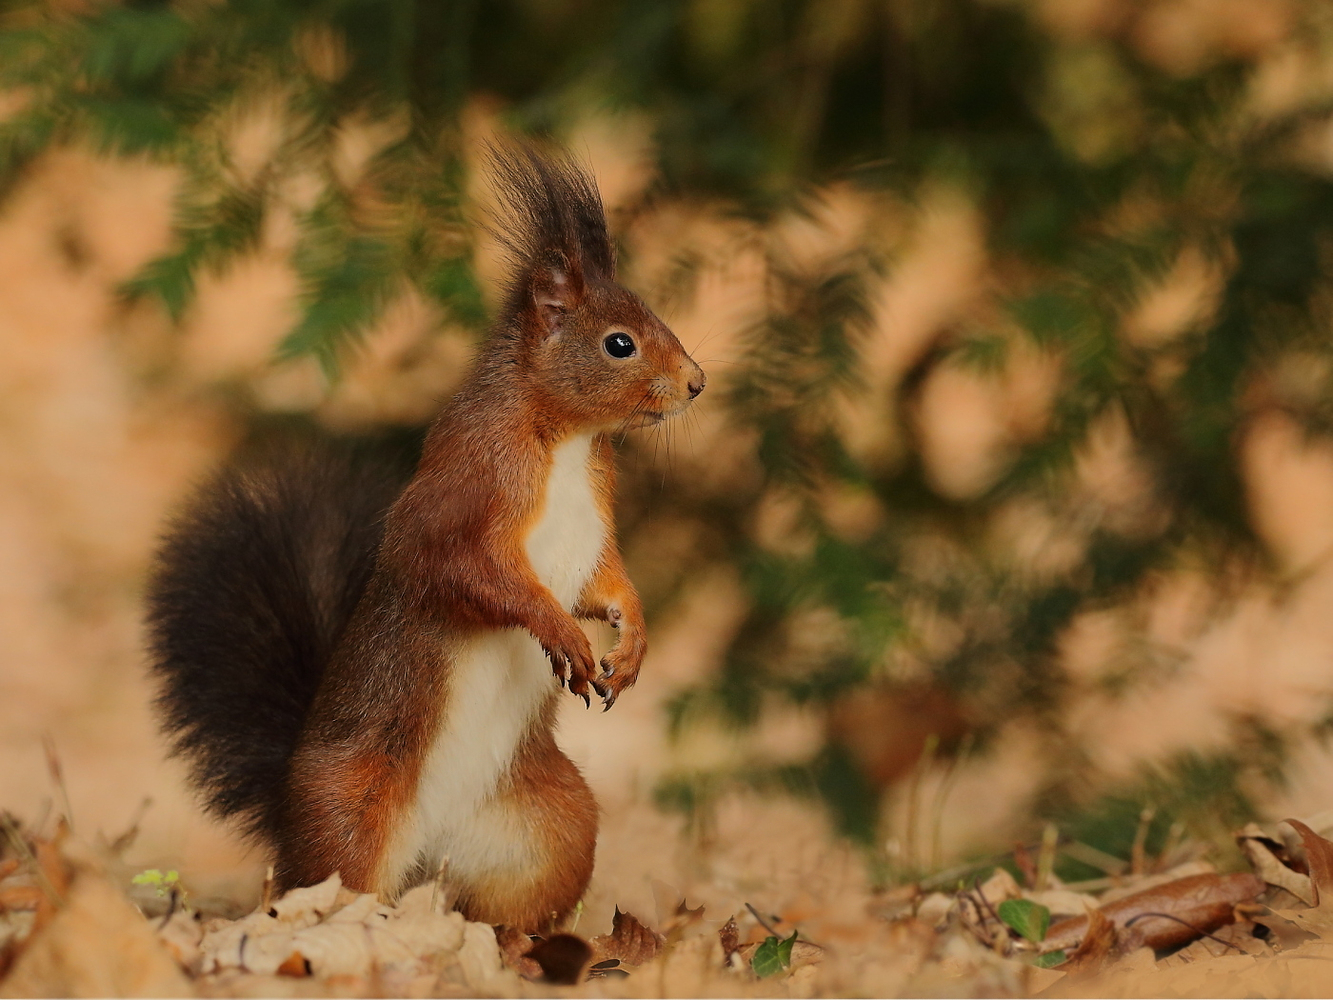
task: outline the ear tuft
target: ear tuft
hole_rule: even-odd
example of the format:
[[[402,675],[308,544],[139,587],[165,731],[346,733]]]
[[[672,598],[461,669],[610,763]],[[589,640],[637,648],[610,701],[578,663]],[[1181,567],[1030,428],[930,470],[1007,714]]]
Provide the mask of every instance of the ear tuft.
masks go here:
[[[532,142],[514,141],[490,147],[489,159],[501,210],[494,232],[508,254],[512,273],[507,309],[522,318],[522,327],[548,337],[559,333],[563,317],[582,302],[587,281],[615,279],[615,259],[600,198],[591,175],[566,154],[540,151]]]
[[[565,314],[578,306],[583,297],[583,280],[578,268],[562,257],[538,264],[533,269],[530,286],[530,302],[536,325],[543,339],[557,336],[562,332]]]

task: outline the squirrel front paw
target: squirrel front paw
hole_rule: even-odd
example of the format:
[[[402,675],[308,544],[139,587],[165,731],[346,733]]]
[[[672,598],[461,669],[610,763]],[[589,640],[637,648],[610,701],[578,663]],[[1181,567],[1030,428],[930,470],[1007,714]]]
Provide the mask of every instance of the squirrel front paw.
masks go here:
[[[593,687],[603,699],[605,712],[611,708],[621,692],[630,687],[636,682],[646,651],[646,645],[640,640],[626,636],[600,660],[601,670],[592,680]]]
[[[583,698],[586,705],[590,706],[589,685],[596,671],[594,655],[588,639],[571,617],[565,627],[558,628],[548,637],[538,636],[538,640],[551,663],[554,675],[575,695]]]

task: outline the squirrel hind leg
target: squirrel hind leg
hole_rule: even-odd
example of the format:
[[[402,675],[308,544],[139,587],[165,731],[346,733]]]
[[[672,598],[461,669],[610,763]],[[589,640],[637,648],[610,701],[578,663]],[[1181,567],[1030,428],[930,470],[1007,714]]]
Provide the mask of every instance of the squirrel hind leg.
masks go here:
[[[495,804],[511,808],[536,835],[531,868],[521,872],[506,871],[483,877],[474,876],[459,888],[458,908],[469,920],[516,926],[525,933],[550,933],[572,912],[586,892],[593,871],[599,812],[591,790],[573,762],[561,751],[548,731],[522,744],[514,760],[509,782]]]

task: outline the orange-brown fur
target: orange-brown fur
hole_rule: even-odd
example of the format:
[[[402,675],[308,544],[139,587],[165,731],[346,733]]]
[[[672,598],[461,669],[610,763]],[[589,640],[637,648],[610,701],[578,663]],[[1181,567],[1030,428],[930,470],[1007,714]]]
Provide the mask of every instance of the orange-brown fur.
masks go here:
[[[642,605],[625,570],[613,536],[614,455],[608,434],[618,428],[657,421],[683,409],[703,387],[703,375],[669,331],[638,298],[615,283],[606,247],[589,248],[552,226],[544,239],[522,243],[509,305],[495,336],[482,348],[470,378],[430,429],[418,471],[387,515],[384,539],[370,582],[326,670],[291,763],[285,821],[277,839],[277,874],[282,887],[313,883],[337,871],[351,888],[390,894],[402,888],[385,873],[386,855],[413,803],[426,755],[444,717],[456,649],[469,636],[492,629],[524,629],[538,641],[569,691],[588,700],[595,691],[608,707],[636,680],[647,647]],[[597,827],[597,805],[578,771],[557,747],[553,733],[557,691],[552,691],[519,744],[493,798],[537,835],[529,871],[459,886],[459,906],[468,917],[539,930],[573,909],[591,876]],[[595,432],[589,468],[595,503],[608,530],[600,561],[570,614],[539,579],[525,552],[525,539],[541,513],[554,449],[572,435]],[[620,630],[617,644],[599,663],[575,616],[609,621]],[[611,330],[631,334],[638,354],[619,361],[604,346]],[[523,153],[518,169],[551,170],[551,164]]]

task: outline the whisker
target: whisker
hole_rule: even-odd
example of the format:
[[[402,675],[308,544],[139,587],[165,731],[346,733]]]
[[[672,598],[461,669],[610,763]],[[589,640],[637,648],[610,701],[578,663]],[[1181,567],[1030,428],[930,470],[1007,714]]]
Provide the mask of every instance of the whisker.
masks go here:
[[[661,442],[660,426],[654,428],[653,439],[653,448],[652,463],[654,467],[658,467],[658,453]],[[665,480],[662,481],[664,486]]]
[[[634,421],[647,405],[650,400],[654,397],[651,388],[635,406],[631,412],[621,423],[616,433],[620,433],[620,441],[617,443],[623,443],[625,437],[631,429]]]
[[[669,444],[669,425],[663,425],[659,428],[657,439],[659,443],[664,442],[666,454],[660,466],[662,473],[661,481],[659,489],[665,491],[668,475],[667,476],[670,451]]]
[[[695,346],[694,351],[702,350],[719,332],[715,326],[711,326],[707,331],[699,342]]]
[[[693,407],[684,414],[688,418],[685,425],[691,448],[691,454],[695,453],[695,443],[691,432],[697,430],[701,438],[703,437],[703,429],[697,412]]]

